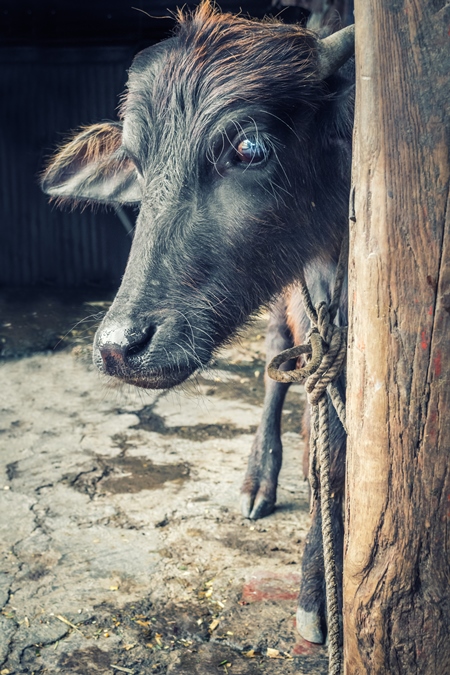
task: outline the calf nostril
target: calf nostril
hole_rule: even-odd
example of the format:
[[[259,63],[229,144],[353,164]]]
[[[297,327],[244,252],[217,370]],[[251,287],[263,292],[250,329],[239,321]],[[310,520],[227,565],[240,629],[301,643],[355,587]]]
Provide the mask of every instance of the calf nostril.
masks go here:
[[[124,350],[118,345],[112,344],[114,345],[105,345],[100,348],[100,352],[106,372],[112,374],[114,374],[123,367],[124,363]]]
[[[130,343],[126,350],[126,357],[135,356],[143,352],[147,347],[151,341],[156,331],[156,327],[152,326],[147,329],[145,333],[140,339]]]
[[[145,330],[129,327],[117,327],[113,326],[105,329],[99,336],[97,344],[99,353],[101,357],[103,365],[103,371],[112,376],[123,376],[128,372],[132,372],[135,368],[139,366],[139,361],[135,361],[136,357],[146,350],[156,331],[156,326],[150,326]]]

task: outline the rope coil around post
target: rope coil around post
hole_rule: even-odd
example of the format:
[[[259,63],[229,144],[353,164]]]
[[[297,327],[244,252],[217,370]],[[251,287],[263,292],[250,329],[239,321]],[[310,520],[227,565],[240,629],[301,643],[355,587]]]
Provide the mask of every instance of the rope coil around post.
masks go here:
[[[347,236],[342,245],[330,304],[322,302],[314,308],[304,276],[300,277],[300,287],[306,312],[311,322],[311,327],[307,336],[307,343],[284,351],[273,359],[268,367],[268,374],[272,379],[283,382],[304,382],[311,409],[310,460],[309,477],[313,502],[320,498],[328,628],[329,675],[341,675],[343,667],[343,653],[342,619],[339,612],[338,595],[338,586],[332,525],[331,464],[328,405],[327,391],[346,432],[345,405],[335,383],[344,368],[347,345],[347,327],[340,327],[334,324],[346,271],[348,247]],[[280,371],[281,364],[301,355],[309,357],[305,365],[301,368],[290,371]]]

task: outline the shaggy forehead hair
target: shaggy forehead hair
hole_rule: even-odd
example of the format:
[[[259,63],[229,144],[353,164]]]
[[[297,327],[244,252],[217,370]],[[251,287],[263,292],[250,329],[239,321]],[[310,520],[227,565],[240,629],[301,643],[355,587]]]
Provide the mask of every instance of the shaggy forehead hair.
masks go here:
[[[285,25],[273,19],[260,21],[220,12],[207,0],[192,13],[177,12],[178,25],[173,39],[140,53],[131,67],[127,91],[120,114],[139,126],[139,145],[143,142],[144,124],[150,133],[162,124],[178,127],[179,133],[184,128],[190,135],[190,141],[194,146],[210,132],[214,133],[218,126],[227,124],[227,114],[231,121],[258,111],[293,111],[301,105],[314,106],[323,95],[323,84],[318,80],[315,67],[315,36],[299,26]]]

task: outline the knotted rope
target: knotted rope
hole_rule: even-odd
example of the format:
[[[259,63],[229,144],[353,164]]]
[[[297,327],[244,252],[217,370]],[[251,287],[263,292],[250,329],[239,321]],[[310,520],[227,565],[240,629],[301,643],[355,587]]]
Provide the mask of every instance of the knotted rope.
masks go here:
[[[309,476],[312,494],[312,504],[320,495],[324,565],[326,589],[326,601],[328,626],[329,675],[339,675],[342,671],[343,662],[342,651],[342,623],[338,602],[338,585],[332,527],[331,498],[329,422],[327,391],[346,432],[345,406],[335,382],[344,368],[347,342],[347,327],[339,327],[333,323],[337,312],[347,265],[348,241],[346,236],[341,247],[332,296],[331,303],[321,302],[314,308],[303,273],[300,279],[300,287],[306,312],[311,322],[311,327],[307,335],[307,343],[284,351],[275,357],[268,366],[268,374],[272,379],[282,382],[304,382],[311,409],[310,459]],[[290,371],[279,371],[280,365],[303,354],[310,355],[309,359],[304,367]]]

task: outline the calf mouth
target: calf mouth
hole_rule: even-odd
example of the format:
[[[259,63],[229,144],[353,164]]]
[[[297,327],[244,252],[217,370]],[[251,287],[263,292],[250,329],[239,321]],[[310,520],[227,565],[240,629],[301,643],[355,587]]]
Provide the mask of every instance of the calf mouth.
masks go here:
[[[152,371],[142,372],[123,372],[111,376],[127,384],[145,389],[159,390],[160,389],[169,389],[180,385],[184,382],[197,370],[198,366],[180,365],[168,367],[161,367]],[[100,370],[105,374],[110,376],[112,375],[100,366]]]
[[[173,326],[169,327],[162,325],[141,330],[135,327],[118,328],[110,325],[100,327],[94,339],[93,352],[93,362],[100,372],[128,384],[145,389],[169,389],[181,384],[191,376],[203,363],[190,345],[183,330],[173,331]],[[209,352],[205,357],[210,358]]]
[[[93,362],[100,372],[106,375],[120,380],[127,384],[146,389],[165,389],[172,388],[182,383],[190,377],[199,367],[199,363],[180,362],[166,363],[150,367],[145,365],[135,358],[129,359],[124,363],[118,359],[114,360],[114,352],[105,358],[100,353],[94,345]]]

